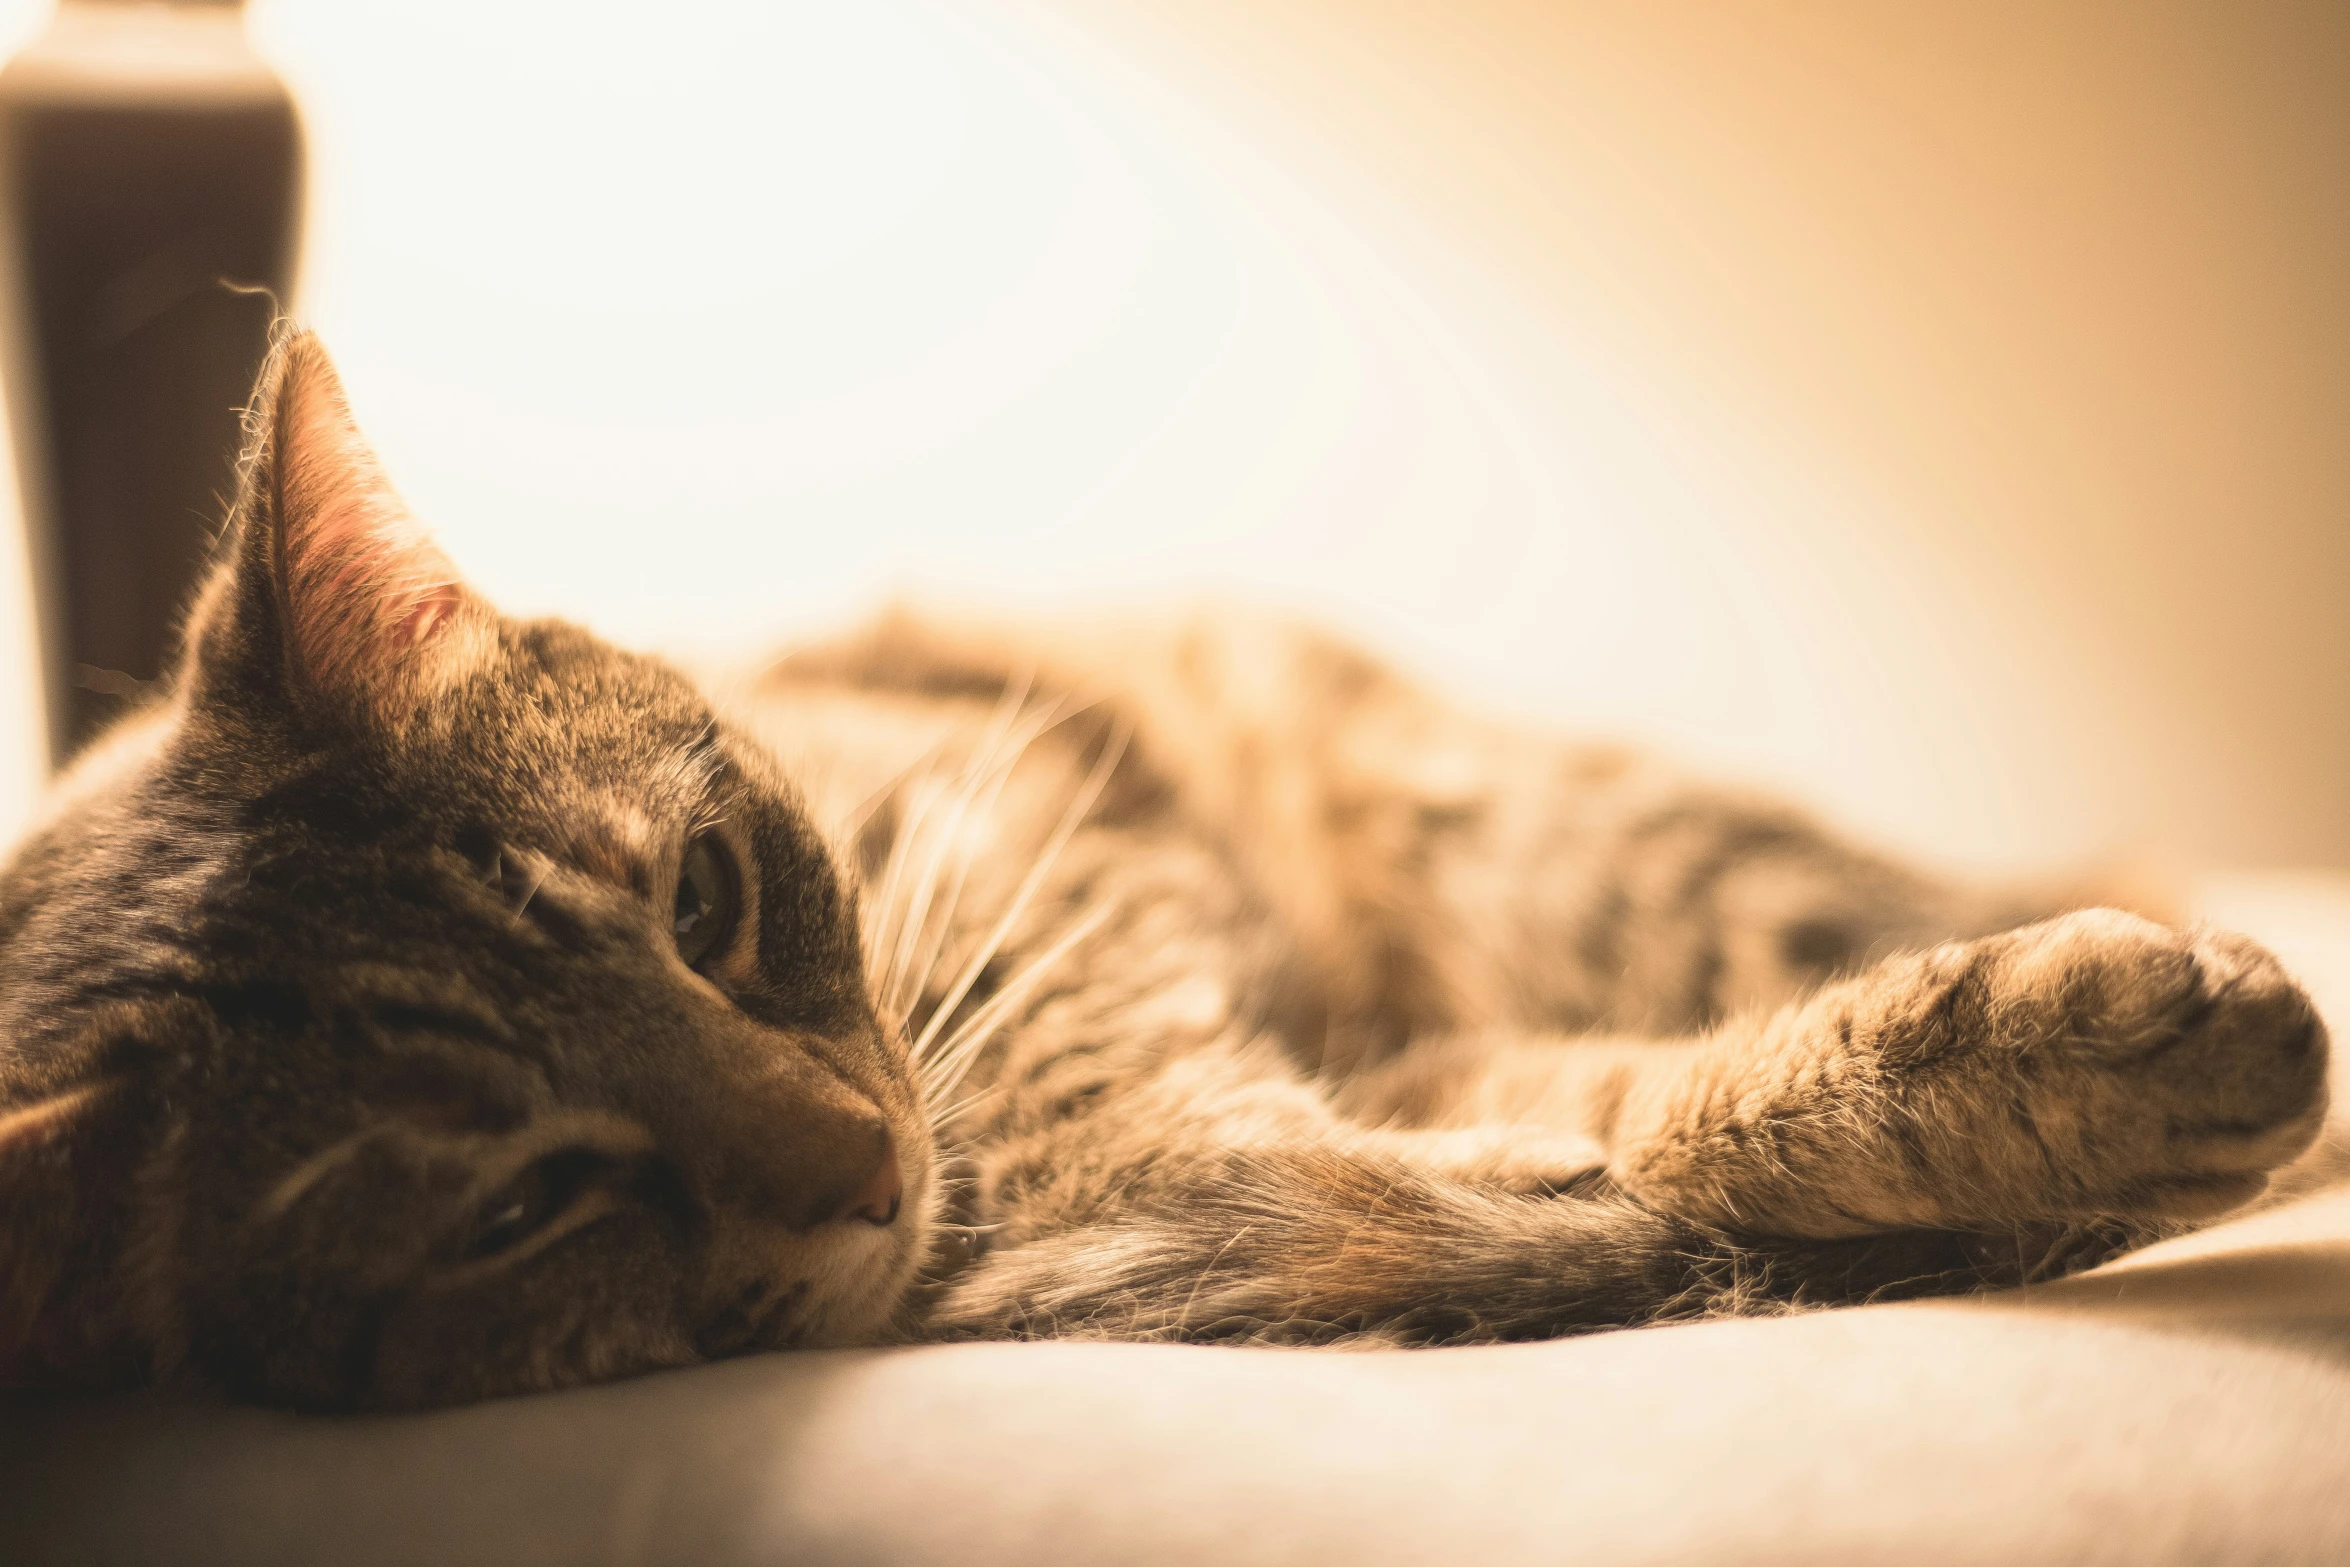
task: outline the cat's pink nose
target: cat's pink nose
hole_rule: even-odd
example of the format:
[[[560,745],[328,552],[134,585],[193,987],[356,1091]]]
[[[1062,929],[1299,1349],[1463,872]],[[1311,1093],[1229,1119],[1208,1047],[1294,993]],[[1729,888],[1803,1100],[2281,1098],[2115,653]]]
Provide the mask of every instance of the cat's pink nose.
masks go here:
[[[874,1171],[862,1187],[841,1210],[842,1219],[858,1219],[876,1226],[889,1226],[899,1214],[903,1196],[903,1181],[901,1165],[893,1142],[885,1128],[882,1134],[880,1156]]]

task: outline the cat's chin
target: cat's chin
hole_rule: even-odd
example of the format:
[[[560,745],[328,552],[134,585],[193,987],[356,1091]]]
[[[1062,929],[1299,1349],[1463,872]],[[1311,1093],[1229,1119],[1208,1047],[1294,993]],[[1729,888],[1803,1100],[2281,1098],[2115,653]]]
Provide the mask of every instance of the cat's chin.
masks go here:
[[[857,1225],[834,1226],[826,1251],[811,1273],[807,1307],[788,1328],[789,1348],[839,1348],[873,1344],[886,1338],[914,1283],[921,1264],[936,1243],[936,1188],[929,1158],[917,1158],[909,1170],[905,1199],[896,1221],[884,1227]]]
[[[805,1319],[792,1330],[794,1348],[842,1348],[873,1344],[885,1338],[912,1285],[921,1258],[927,1255],[933,1238],[927,1218],[910,1212],[888,1231],[868,1237],[844,1236],[860,1255],[845,1256],[835,1266]],[[871,1241],[885,1242],[885,1247],[872,1246]]]

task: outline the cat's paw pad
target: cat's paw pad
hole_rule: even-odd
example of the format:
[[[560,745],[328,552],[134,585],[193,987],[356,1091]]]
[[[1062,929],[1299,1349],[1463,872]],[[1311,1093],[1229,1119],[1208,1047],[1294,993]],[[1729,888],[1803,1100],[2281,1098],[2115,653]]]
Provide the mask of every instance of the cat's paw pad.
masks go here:
[[[2219,1213],[2260,1193],[2268,1171],[2299,1153],[2316,1133],[2326,1105],[2327,1032],[2304,991],[2266,950],[2244,937],[2209,931],[2176,931],[2118,911],[2090,909],[2012,933],[1983,976],[1989,1024],[2017,1045],[2015,1113],[2046,1150],[2052,1174],[2074,1186],[2080,1207],[2174,1219]]]

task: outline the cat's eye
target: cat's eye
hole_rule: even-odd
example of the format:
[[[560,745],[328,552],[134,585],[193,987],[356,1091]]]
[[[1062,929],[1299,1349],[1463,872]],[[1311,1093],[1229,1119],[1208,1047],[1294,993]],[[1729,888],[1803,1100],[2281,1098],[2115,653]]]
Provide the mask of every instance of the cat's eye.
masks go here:
[[[611,1164],[604,1155],[585,1149],[566,1149],[536,1160],[483,1205],[461,1253],[465,1261],[477,1261],[494,1257],[518,1247],[571,1210]]]
[[[672,931],[678,955],[688,966],[698,968],[720,949],[736,923],[740,898],[740,882],[733,857],[716,833],[706,832],[690,841],[682,858],[674,898]]]

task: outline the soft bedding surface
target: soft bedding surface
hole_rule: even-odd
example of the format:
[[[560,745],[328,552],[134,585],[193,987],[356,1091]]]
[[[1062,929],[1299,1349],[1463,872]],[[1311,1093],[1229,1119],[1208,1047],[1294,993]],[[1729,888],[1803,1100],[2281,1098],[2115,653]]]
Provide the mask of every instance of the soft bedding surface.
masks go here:
[[[0,1562],[865,1563],[1832,1563],[2342,1563],[2350,1556],[2350,1114],[2338,1105],[2324,1141],[2268,1207],[2061,1284],[2004,1296],[1616,1334],[1554,1344],[1384,1355],[1050,1344],[773,1356],[587,1390],[416,1417],[324,1420],[163,1400],[13,1400],[0,1405]],[[2269,878],[2214,884],[2205,912],[2267,941],[2310,984],[2340,1037],[2350,1033],[2350,878]]]

